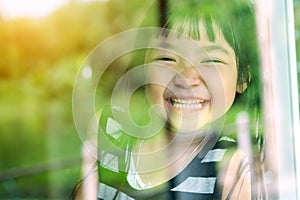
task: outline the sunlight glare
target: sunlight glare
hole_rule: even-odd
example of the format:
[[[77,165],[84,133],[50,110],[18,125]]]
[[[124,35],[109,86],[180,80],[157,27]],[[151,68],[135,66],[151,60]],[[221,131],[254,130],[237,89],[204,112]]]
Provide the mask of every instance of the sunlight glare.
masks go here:
[[[0,11],[4,16],[9,18],[24,17],[40,17],[45,16],[49,14],[56,9],[65,3],[66,3],[67,0],[53,0],[49,1],[33,0],[25,0],[27,1],[19,0],[8,0],[10,1],[4,0],[0,0]]]
[[[52,1],[44,0],[0,0],[0,15],[4,16],[8,18],[29,17],[42,17],[47,15],[54,11],[64,4],[70,1],[71,0],[50,0]],[[108,0],[77,0],[80,2],[89,2],[94,1],[105,2]]]

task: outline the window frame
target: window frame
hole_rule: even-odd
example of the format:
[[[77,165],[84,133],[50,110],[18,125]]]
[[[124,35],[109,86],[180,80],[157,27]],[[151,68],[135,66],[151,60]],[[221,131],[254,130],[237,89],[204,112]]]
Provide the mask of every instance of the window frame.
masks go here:
[[[263,103],[266,139],[266,158],[265,162],[266,174],[265,172],[266,185],[269,199],[299,199],[300,184],[300,175],[298,170],[300,169],[300,157],[299,104],[297,74],[295,35],[293,4],[293,0],[281,0],[276,1],[268,0],[261,0],[256,2],[257,8],[258,35],[260,40],[261,62],[261,70],[263,86]]]

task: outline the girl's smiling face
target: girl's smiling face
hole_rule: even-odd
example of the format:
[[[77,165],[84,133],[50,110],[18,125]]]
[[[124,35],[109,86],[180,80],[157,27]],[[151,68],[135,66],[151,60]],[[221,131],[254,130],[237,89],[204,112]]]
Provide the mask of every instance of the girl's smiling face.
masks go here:
[[[197,41],[193,41],[182,36],[178,37],[178,34],[168,34],[168,37],[160,36],[157,40],[159,44],[159,48],[149,50],[146,57],[147,63],[155,65],[159,67],[152,70],[149,67],[148,74],[152,84],[149,84],[146,88],[148,98],[151,104],[158,104],[163,106],[167,121],[172,131],[185,132],[194,132],[209,124],[226,113],[233,104],[237,90],[237,69],[236,56],[232,47],[228,44],[220,30],[214,25],[215,37],[215,41],[210,41],[207,35],[204,27],[200,23],[199,28],[201,35],[201,39]]]

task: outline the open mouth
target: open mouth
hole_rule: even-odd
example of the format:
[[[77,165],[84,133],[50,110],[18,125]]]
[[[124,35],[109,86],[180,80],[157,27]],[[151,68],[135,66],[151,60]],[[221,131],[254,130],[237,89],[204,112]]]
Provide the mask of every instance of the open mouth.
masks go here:
[[[209,100],[203,99],[187,99],[171,98],[167,98],[166,100],[168,104],[173,106],[174,108],[185,109],[201,109],[208,101]]]

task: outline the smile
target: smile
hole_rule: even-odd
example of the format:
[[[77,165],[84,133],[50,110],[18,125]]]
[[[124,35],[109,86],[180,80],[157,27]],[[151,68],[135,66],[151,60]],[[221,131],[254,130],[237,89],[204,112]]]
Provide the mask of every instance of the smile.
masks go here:
[[[204,104],[207,101],[204,99],[181,99],[173,98],[169,98],[165,100],[170,103],[173,107],[183,109],[198,109],[202,108]]]

